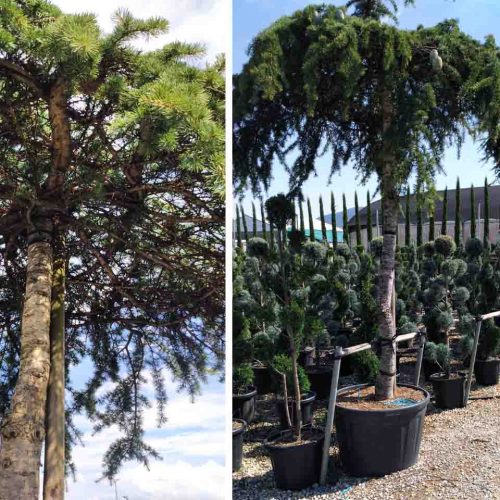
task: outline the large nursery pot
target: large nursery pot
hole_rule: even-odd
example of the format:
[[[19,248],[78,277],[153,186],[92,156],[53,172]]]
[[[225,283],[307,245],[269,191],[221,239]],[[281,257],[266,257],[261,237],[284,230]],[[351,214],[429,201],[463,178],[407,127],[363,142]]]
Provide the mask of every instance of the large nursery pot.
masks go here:
[[[292,434],[291,431],[284,431],[273,434],[264,441],[264,445],[270,455],[276,487],[283,490],[301,490],[309,487],[319,482],[324,434],[323,430],[318,428],[313,427],[308,429],[303,429],[303,442],[298,444],[290,443]],[[307,433],[311,433],[310,437]]]
[[[298,364],[304,368],[305,368],[314,364],[314,360],[315,348],[310,346],[309,346],[304,348],[304,349],[300,351],[297,360]]]
[[[422,392],[425,398],[411,405],[402,407],[372,410],[348,407],[337,404],[335,411],[335,422],[336,432],[340,453],[340,459],[344,468],[349,475],[358,477],[381,476],[405,469],[416,463],[419,452],[426,409],[430,399],[429,393],[423,389],[412,385],[400,384],[399,387],[408,387]],[[344,388],[337,393],[339,397],[348,392],[370,386],[368,383]]]
[[[248,386],[246,391],[243,393],[233,394],[233,418],[243,419],[248,424],[254,420],[255,416],[255,408],[256,396],[257,392],[255,386]]]
[[[481,385],[494,385],[498,384],[499,380],[500,372],[500,358],[490,358],[486,360],[482,360],[476,359],[474,367],[474,372],[476,379],[477,383]]]
[[[244,434],[246,430],[246,421],[239,419],[233,419],[232,440],[232,468],[233,472],[237,471],[241,468],[243,452],[243,442]]]
[[[333,368],[330,366],[311,366],[306,369],[306,373],[310,382],[311,388],[317,395],[317,399],[321,399],[321,400],[329,398]]]
[[[313,409],[313,403],[316,398],[316,393],[310,390],[309,392],[301,396],[301,415],[302,425],[304,426],[312,423]],[[281,429],[288,429],[288,424],[286,415],[284,399],[276,399],[276,405],[278,414],[280,421],[280,425]],[[295,421],[295,400],[289,397],[288,400],[288,405],[292,426]]]
[[[432,382],[433,390],[435,397],[435,404],[438,408],[449,409],[464,407],[465,376],[461,373],[446,375],[448,374],[440,372],[442,373],[436,373],[430,376],[430,381]]]
[[[254,375],[254,384],[257,391],[257,394],[261,395],[270,393],[273,389],[273,382],[271,370],[267,366],[263,365],[253,365],[252,368]]]

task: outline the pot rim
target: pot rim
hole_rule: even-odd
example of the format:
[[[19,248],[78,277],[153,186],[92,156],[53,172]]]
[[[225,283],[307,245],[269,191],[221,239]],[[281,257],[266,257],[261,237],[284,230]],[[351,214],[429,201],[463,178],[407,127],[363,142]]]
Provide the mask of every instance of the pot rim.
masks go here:
[[[445,378],[441,376],[446,376],[446,372],[440,372],[434,373],[429,376],[430,381],[454,381],[460,379],[464,379],[466,378],[466,374],[462,373],[459,371],[456,372],[451,372],[450,375],[455,375],[459,376],[454,378],[448,377]]]
[[[429,403],[431,397],[429,392],[423,388],[412,384],[397,384],[401,387],[407,387],[418,390],[424,393],[425,398],[411,405],[396,407],[389,407],[378,410],[371,410],[349,407],[343,407],[336,402],[335,407],[335,411],[351,412],[359,414],[365,413],[372,414],[377,414],[399,412],[412,409],[413,410],[417,407],[421,406],[424,407]],[[347,392],[348,390],[357,389],[365,387],[374,386],[374,384],[367,383],[365,384],[358,384],[345,387],[339,390],[337,396],[341,395],[343,392]]]
[[[253,385],[247,386],[248,389],[251,389],[249,392],[241,394],[235,394],[233,393],[232,397],[236,399],[244,399],[249,398],[256,395],[257,394],[257,390],[255,386]]]
[[[490,356],[489,358],[483,359],[477,358],[475,361],[475,363],[480,362],[487,363],[496,362],[500,362],[500,356]]]
[[[301,404],[306,403],[312,402],[316,399],[317,395],[315,391],[308,391],[307,393],[303,394],[301,394]],[[284,402],[284,398],[280,397],[282,398],[277,398],[277,402],[283,403]],[[289,396],[288,401],[293,403],[295,400],[294,398]]]
[[[239,435],[240,433],[244,433],[247,429],[248,425],[246,421],[242,419],[234,418],[233,417],[232,422],[238,422],[243,424],[241,428],[235,430],[234,428],[232,431],[232,436]]]
[[[273,431],[267,436],[263,442],[264,447],[269,450],[278,449],[290,449],[297,448],[314,445],[325,437],[324,429],[322,427],[312,426],[307,425],[302,427],[302,430],[310,429],[320,431],[322,435],[315,439],[311,439],[309,442],[285,446],[272,443],[274,441],[288,434],[292,433],[292,429],[288,429],[279,431]]]

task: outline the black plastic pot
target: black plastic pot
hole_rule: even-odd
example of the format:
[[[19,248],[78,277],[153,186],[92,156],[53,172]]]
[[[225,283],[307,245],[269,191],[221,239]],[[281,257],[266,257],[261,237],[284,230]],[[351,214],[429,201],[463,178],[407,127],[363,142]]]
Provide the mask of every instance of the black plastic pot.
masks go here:
[[[424,359],[422,361],[422,368],[424,375],[425,380],[429,382],[431,375],[441,372],[441,368],[437,363]]]
[[[313,415],[313,403],[316,398],[316,392],[311,391],[301,396],[301,418],[303,426],[311,424]],[[277,399],[276,404],[277,410],[280,421],[280,425],[281,429],[287,429],[288,425],[285,408],[284,399]],[[291,420],[293,425],[295,421],[295,400],[291,398],[288,398],[288,406]]]
[[[336,405],[335,423],[341,461],[346,472],[350,475],[358,477],[381,476],[405,469],[416,463],[419,452],[426,409],[430,399],[429,392],[412,385],[400,384],[401,387],[410,387],[418,390],[425,394],[425,398],[413,405],[399,408],[389,408],[385,410],[366,410]],[[346,392],[369,386],[364,384],[344,388],[339,391],[339,396]]]
[[[318,399],[328,399],[329,397],[331,384],[332,372],[333,367],[329,366],[314,366],[306,368],[306,371],[311,385],[311,389],[316,393]]]
[[[314,364],[314,358],[315,348],[313,347],[305,347],[299,354],[297,360],[299,365],[305,368]]]
[[[232,421],[242,424],[240,428],[232,431],[232,456],[233,454],[232,463],[232,468],[233,472],[239,470],[241,466],[242,462],[243,450],[243,442],[244,434],[246,430],[246,421],[239,419],[235,419]]]
[[[294,445],[280,445],[279,440],[290,435],[290,430],[273,435],[264,441],[264,445],[270,455],[272,463],[275,482],[277,488],[284,490],[301,490],[309,487],[319,482],[324,434],[322,433],[318,439],[312,439],[305,443]],[[320,429],[312,428],[319,431]]]
[[[485,360],[475,360],[474,371],[477,383],[481,385],[494,385],[498,384],[499,380],[500,372],[500,359],[496,358],[493,358]]]
[[[255,408],[256,396],[257,392],[254,386],[248,386],[247,392],[242,394],[233,394],[233,418],[241,419],[247,422],[247,424],[251,423],[255,417]]]
[[[449,409],[464,407],[465,376],[459,373],[457,373],[454,378],[447,377],[446,373],[436,373],[430,376],[430,380],[432,383],[435,400],[435,404],[438,408]]]
[[[272,374],[270,370],[267,366],[261,365],[254,365],[252,367],[254,375],[254,384],[258,395],[267,394],[273,392],[273,383]]]

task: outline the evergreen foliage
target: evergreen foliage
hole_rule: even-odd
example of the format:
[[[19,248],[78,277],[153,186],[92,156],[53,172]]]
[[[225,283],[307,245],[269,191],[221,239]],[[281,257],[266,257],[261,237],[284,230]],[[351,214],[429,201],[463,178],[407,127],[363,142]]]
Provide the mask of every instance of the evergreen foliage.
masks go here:
[[[406,192],[405,218],[405,246],[410,246],[411,242],[411,223],[410,200],[410,188],[408,185]]]
[[[41,220],[52,219],[56,234],[64,236],[67,259],[66,336],[67,393],[72,396],[66,407],[68,446],[79,439],[74,417],[83,413],[93,422],[96,433],[116,425],[122,434],[103,456],[103,475],[114,478],[124,460],[136,459],[147,466],[150,457],[159,456],[143,441],[143,418],[151,403],[146,396],[145,374],[153,376],[160,425],[166,421],[167,399],[164,376],[173,376],[181,389],[195,397],[211,366],[220,373],[224,355],[224,168],[225,142],[224,61],[221,57],[206,66],[188,62],[205,54],[199,45],[174,42],[152,51],[140,51],[130,43],[137,36],[153,37],[167,32],[168,22],[160,18],[137,20],[124,8],[115,14],[113,30],[103,35],[93,14],[66,14],[49,2],[38,0],[4,0],[0,9],[0,180],[0,211],[1,295],[10,301],[0,312],[2,324],[8,324],[9,335],[0,335],[0,418],[6,415],[19,368],[20,319],[29,230]],[[90,364],[87,383],[83,389],[74,388],[70,374],[84,360]]]
[[[370,197],[370,193],[371,192],[367,191],[367,236],[368,244],[372,241],[373,237],[372,215],[371,202]]]
[[[459,178],[457,178],[456,189],[456,197],[455,220],[455,234],[454,232],[455,242],[456,246],[459,247],[461,243],[461,228],[462,224],[461,219],[461,204],[460,187],[460,183]]]
[[[361,246],[362,242],[361,241],[361,229],[359,215],[359,209],[357,192],[355,192],[355,217],[356,237],[356,244],[357,246]]]
[[[237,247],[241,249],[242,247],[241,228],[241,224],[239,207],[240,206],[236,205],[236,222],[237,242]]]
[[[348,220],[348,214],[346,200],[344,192],[343,195],[343,237],[344,243],[346,243],[349,247],[350,245],[350,236]]]
[[[320,195],[319,199],[320,217],[322,234],[322,238],[324,241],[328,241],[324,211],[322,198]]]
[[[264,206],[263,202],[261,200],[260,204],[260,208],[262,224],[262,237],[266,240],[267,240],[267,236],[266,221]]]
[[[254,203],[252,200],[252,236],[254,239],[257,235],[257,223],[256,208]]]
[[[336,249],[337,247],[337,230],[336,215],[336,211],[335,200],[333,192],[331,192],[331,220],[332,228],[333,248]]]
[[[313,219],[311,205],[309,197],[307,200],[308,217],[309,225],[309,238],[312,242],[316,241],[315,234],[314,223]]]
[[[302,202],[299,198],[298,204],[299,202],[299,206],[300,224],[300,229],[301,233],[305,236],[305,229],[304,216]]]

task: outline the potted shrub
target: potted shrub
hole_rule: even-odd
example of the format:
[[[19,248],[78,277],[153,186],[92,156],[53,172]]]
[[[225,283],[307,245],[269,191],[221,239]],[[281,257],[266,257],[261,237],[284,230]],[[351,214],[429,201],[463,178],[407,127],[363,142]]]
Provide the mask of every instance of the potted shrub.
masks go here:
[[[295,410],[295,398],[289,394],[288,390],[294,386],[293,377],[292,361],[290,357],[284,354],[279,354],[274,357],[272,364],[272,368],[279,377],[279,384],[282,388],[282,397],[276,399],[276,403],[281,429],[288,429],[294,426],[296,417]],[[297,368],[297,372],[301,397],[301,422],[303,426],[311,424],[313,415],[313,403],[316,398],[316,393],[310,390],[311,385],[305,370],[299,365]],[[285,406],[285,399],[289,403]]]
[[[463,407],[464,403],[465,377],[463,374],[451,372],[451,356],[449,347],[444,344],[435,344],[429,342],[431,348],[427,350],[427,356],[433,362],[438,365],[441,371],[432,374],[429,378],[432,383],[435,397],[435,405],[439,408],[449,409]]]
[[[245,421],[241,419],[233,419],[232,422],[232,472],[238,471],[241,467],[242,463],[244,434],[247,426]]]
[[[484,329],[480,336],[477,353],[477,356],[474,367],[474,373],[478,384],[483,385],[495,385],[499,382],[500,366],[500,328],[489,321],[484,325]]]
[[[288,364],[283,368],[282,377],[283,400],[288,402],[289,394],[293,402],[291,416],[289,405],[285,403],[284,408],[287,418],[288,429],[268,437],[265,442],[265,446],[271,457],[276,485],[279,489],[300,490],[318,482],[321,462],[321,452],[325,433],[320,429],[312,427],[302,428],[302,402],[299,375],[299,366],[297,361],[304,335],[304,301],[305,295],[299,284],[295,280],[294,269],[298,264],[298,256],[290,246],[285,250],[284,241],[286,223],[293,217],[293,205],[289,199],[283,195],[278,195],[267,200],[266,205],[269,221],[276,227],[279,253],[280,283],[282,306],[281,316],[283,328],[288,344]],[[290,375],[287,382],[287,371]]]
[[[256,396],[257,392],[255,387],[253,384],[253,371],[251,365],[246,363],[233,367],[233,395],[232,399],[233,405],[233,418],[238,418],[243,420],[249,424],[254,421],[256,410]]]

